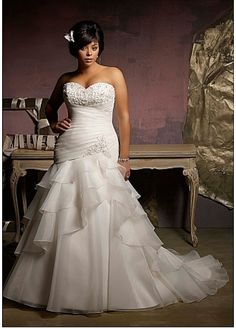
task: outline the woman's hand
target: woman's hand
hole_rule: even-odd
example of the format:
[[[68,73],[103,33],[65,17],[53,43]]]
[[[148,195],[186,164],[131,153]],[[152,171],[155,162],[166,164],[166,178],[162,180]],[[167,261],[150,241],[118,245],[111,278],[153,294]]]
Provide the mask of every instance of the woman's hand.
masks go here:
[[[71,127],[71,120],[70,118],[66,118],[61,121],[51,123],[51,128],[54,133],[58,133],[61,134]]]
[[[123,166],[122,167],[122,173],[124,177],[125,180],[128,180],[130,176],[131,172],[130,168],[130,164],[129,161],[126,162],[122,162],[118,161],[119,165]]]

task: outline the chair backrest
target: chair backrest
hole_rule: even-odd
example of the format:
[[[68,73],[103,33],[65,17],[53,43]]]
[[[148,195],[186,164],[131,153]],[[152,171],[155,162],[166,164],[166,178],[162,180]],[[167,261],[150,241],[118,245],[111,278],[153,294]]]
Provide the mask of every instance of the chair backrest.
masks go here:
[[[47,118],[46,120],[45,109],[47,104],[48,98],[33,98],[19,97],[17,98],[3,98],[3,110],[6,111],[22,110],[27,112],[32,120],[35,126],[35,132],[36,134],[45,135],[49,135],[53,134],[53,133],[50,127]]]

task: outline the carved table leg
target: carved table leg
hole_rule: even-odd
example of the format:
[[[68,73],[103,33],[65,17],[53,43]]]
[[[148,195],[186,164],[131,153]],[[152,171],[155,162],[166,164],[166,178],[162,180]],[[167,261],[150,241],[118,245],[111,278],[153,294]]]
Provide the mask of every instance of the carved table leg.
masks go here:
[[[25,179],[23,179],[22,184],[22,194],[21,194],[23,209],[23,216],[26,212],[27,208],[27,203],[26,192],[26,188]]]
[[[25,177],[23,180],[22,178],[21,191],[21,197],[23,208],[23,217],[21,221],[21,232],[25,232],[24,231],[28,222],[28,220],[24,218],[24,216],[27,210],[27,205],[26,188],[26,182]]]
[[[194,223],[195,223],[195,216],[197,199],[198,195],[199,181],[198,171],[196,167],[194,168],[188,169],[184,169],[183,171],[183,175],[187,177],[187,179],[190,191],[190,212],[191,232],[191,237],[193,246],[196,247],[198,243],[198,239],[196,235],[196,231],[197,229]]]
[[[13,170],[10,179],[11,195],[12,193],[13,204],[15,213],[16,225],[16,229],[15,242],[17,242],[18,243],[20,239],[20,218],[19,207],[18,203],[17,190],[18,182],[20,177],[26,175],[26,171],[22,171],[19,166],[17,162],[13,162]]]

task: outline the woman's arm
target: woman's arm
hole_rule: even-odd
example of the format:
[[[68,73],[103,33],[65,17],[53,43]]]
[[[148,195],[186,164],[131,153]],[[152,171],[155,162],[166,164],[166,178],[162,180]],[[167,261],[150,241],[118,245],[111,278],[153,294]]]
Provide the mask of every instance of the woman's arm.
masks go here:
[[[67,118],[63,119],[62,121],[58,121],[58,110],[62,104],[64,100],[63,99],[63,86],[65,82],[65,75],[62,75],[58,80],[56,85],[49,100],[45,109],[45,113],[48,120],[51,128],[54,133],[62,133],[67,130],[70,126],[71,119]]]
[[[130,165],[128,160],[129,158],[130,133],[130,125],[128,105],[128,93],[126,83],[123,75],[121,71],[117,68],[113,68],[113,84],[115,88],[116,92],[116,98],[115,107],[117,115],[118,120],[119,134],[120,143],[119,156],[119,163],[126,169],[125,178],[127,179],[130,174]]]

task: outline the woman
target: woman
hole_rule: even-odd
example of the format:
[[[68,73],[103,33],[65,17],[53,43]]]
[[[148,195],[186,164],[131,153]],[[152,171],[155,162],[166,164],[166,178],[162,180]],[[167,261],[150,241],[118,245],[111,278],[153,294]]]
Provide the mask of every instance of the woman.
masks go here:
[[[183,256],[174,251],[165,249],[156,234],[152,225],[137,199],[139,195],[128,180],[130,174],[129,151],[130,128],[128,109],[127,90],[124,78],[119,69],[98,64],[97,59],[103,50],[103,32],[97,23],[90,21],[82,21],[72,27],[66,37],[69,43],[70,53],[78,59],[78,69],[74,72],[63,74],[58,81],[46,108],[46,113],[53,131],[60,134],[55,147],[55,161],[38,185],[38,190],[26,214],[30,221],[16,250],[16,254],[21,254],[4,288],[3,295],[8,298],[35,307],[42,307],[54,312],[85,313],[100,313],[106,311],[137,310],[162,307],[179,301],[186,302],[200,301],[209,294],[213,294],[228,281],[228,276],[221,263],[210,255],[201,258],[195,250]],[[68,118],[58,122],[57,111],[64,100],[68,109]],[[119,142],[112,123],[112,117],[114,104],[118,115],[119,131]]]

